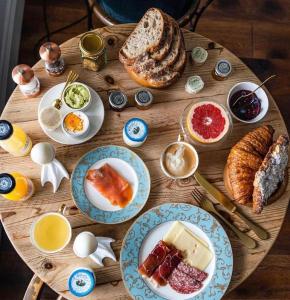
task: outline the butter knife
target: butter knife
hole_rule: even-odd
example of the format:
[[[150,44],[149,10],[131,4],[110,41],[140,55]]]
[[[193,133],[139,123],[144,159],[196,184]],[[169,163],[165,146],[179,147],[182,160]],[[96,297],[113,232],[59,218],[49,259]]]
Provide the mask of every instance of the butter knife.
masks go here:
[[[197,171],[196,171],[194,175],[195,178],[199,185],[201,186],[213,197],[229,211],[239,217],[249,228],[253,230],[258,237],[263,240],[265,240],[269,238],[267,231],[266,231],[248,219],[241,213],[238,210],[237,206],[232,202],[230,198],[229,198],[210,183]]]

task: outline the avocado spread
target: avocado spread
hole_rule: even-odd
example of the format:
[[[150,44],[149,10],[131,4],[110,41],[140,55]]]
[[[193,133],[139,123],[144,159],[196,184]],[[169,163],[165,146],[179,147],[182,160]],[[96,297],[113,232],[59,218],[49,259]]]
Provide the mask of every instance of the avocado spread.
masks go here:
[[[75,109],[79,109],[85,106],[89,100],[89,93],[87,89],[82,85],[78,84],[75,84],[71,85],[66,89],[64,97],[64,100],[68,106]]]

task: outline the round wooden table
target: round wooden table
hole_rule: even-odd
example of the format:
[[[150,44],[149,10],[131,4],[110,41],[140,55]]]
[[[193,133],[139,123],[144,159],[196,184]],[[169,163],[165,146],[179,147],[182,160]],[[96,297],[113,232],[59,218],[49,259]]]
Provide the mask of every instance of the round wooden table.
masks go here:
[[[95,73],[82,68],[78,46],[79,36],[66,42],[61,46],[66,65],[66,71],[61,77],[49,77],[46,73],[42,62],[37,63],[33,68],[41,83],[41,95],[37,98],[25,99],[16,87],[1,117],[17,123],[32,137],[34,143],[48,141],[56,147],[58,158],[71,173],[79,158],[87,152],[97,147],[110,144],[123,145],[122,132],[123,125],[129,118],[140,117],[149,123],[150,134],[145,144],[134,150],[145,162],[151,174],[152,186],[148,201],[142,212],[157,205],[171,201],[193,203],[190,192],[197,183],[192,179],[175,182],[165,177],[160,168],[159,161],[161,152],[168,143],[175,141],[180,131],[179,118],[183,110],[192,99],[213,100],[224,104],[229,90],[235,83],[242,81],[260,82],[254,74],[238,58],[225,48],[200,35],[183,30],[188,55],[193,47],[200,46],[208,49],[209,55],[207,62],[201,67],[194,66],[189,58],[184,74],[178,82],[169,88],[161,90],[153,90],[154,106],[145,112],[134,107],[132,101],[134,93],[140,86],[131,80],[118,59],[118,50],[134,27],[134,24],[106,27],[98,30],[107,40],[108,64],[101,72]],[[73,269],[80,266],[93,268],[96,274],[97,286],[92,294],[85,298],[94,300],[109,299],[130,299],[122,282],[119,264],[106,259],[105,267],[101,268],[88,259],[81,259],[75,256],[72,249],[74,237],[82,231],[88,230],[99,236],[110,236],[117,241],[112,245],[118,259],[124,235],[134,220],[117,225],[106,225],[94,223],[75,208],[70,192],[70,181],[63,180],[57,193],[53,194],[50,183],[42,188],[40,184],[40,167],[32,162],[29,156],[20,158],[14,157],[0,149],[1,158],[0,163],[1,173],[16,170],[32,178],[36,186],[36,193],[32,199],[23,203],[0,201],[1,220],[8,235],[17,252],[31,269],[38,276],[54,290],[68,299],[77,299],[68,292],[67,279]],[[66,146],[55,143],[44,134],[37,121],[37,108],[42,95],[53,86],[65,80],[69,70],[73,70],[80,74],[80,80],[95,89],[100,95],[106,108],[105,121],[99,133],[90,141],[80,145]],[[261,262],[275,241],[282,225],[289,199],[289,185],[283,196],[264,210],[261,215],[253,215],[249,208],[242,207],[244,213],[257,222],[270,233],[270,239],[264,241],[258,240],[258,247],[253,250],[246,249],[237,239],[232,232],[226,229],[231,240],[234,257],[234,269],[231,283],[228,290],[233,290],[251,274]],[[68,217],[73,227],[73,237],[71,243],[62,252],[45,256],[30,244],[29,232],[32,222],[44,212],[57,211],[62,204],[74,207],[72,215]],[[224,192],[223,170],[230,147],[249,131],[262,124],[271,124],[276,130],[276,135],[286,132],[286,128],[280,113],[270,94],[268,93],[270,104],[269,111],[263,122],[253,125],[248,125],[234,121],[234,129],[227,143],[217,150],[204,149],[200,151],[200,172],[214,184]],[[120,113],[109,110],[108,103],[108,90],[120,89],[127,94],[131,102],[130,107]],[[225,81],[214,81],[210,73],[219,58],[227,58],[233,64],[233,74]],[[184,89],[186,79],[193,74],[199,74],[205,82],[205,88],[196,96],[186,93]],[[249,235],[256,238],[250,230]],[[108,80],[108,75],[115,81]]]

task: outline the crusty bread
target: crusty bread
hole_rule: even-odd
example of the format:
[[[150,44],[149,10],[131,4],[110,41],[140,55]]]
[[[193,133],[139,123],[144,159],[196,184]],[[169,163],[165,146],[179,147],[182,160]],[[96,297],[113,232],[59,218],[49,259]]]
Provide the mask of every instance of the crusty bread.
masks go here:
[[[135,59],[146,52],[151,53],[160,51],[156,58],[162,59],[166,54],[166,52],[160,50],[164,45],[168,37],[169,31],[170,31],[168,27],[169,25],[167,17],[163,14],[161,10],[154,8],[150,8],[145,14],[135,28],[126,41],[122,47],[119,52],[119,58],[121,62],[129,65],[134,63]]]
[[[276,142],[271,146],[261,165],[259,169],[255,175],[254,185],[253,200],[253,209],[255,213],[261,213],[262,210],[265,204],[266,205],[268,200],[271,196],[278,188],[279,184],[284,180],[285,174],[285,170],[287,166],[288,162],[288,149],[289,141],[288,137],[284,135],[280,135]]]

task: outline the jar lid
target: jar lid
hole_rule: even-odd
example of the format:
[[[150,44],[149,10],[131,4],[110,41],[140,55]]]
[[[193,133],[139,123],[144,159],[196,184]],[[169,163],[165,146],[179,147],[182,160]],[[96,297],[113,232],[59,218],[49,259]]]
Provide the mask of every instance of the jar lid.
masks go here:
[[[15,188],[16,182],[13,176],[7,173],[1,173],[0,176],[0,194],[7,194],[9,193]]]
[[[13,132],[13,128],[12,124],[8,121],[4,120],[0,120],[0,140],[5,140],[9,138],[12,134]]]
[[[46,42],[40,47],[39,54],[42,60],[50,62],[52,63],[59,59],[61,55],[61,50],[59,46],[56,43],[52,42]]]
[[[132,118],[126,122],[124,129],[124,132],[127,138],[132,141],[139,142],[144,142],[148,135],[148,127],[147,123],[143,120],[139,118]]]
[[[196,93],[202,90],[204,86],[204,83],[201,77],[197,75],[194,75],[189,77],[186,84],[185,89],[188,93]]]
[[[197,63],[203,63],[207,60],[208,54],[208,53],[204,48],[200,47],[195,47],[192,51],[191,55],[194,62]]]
[[[109,102],[112,107],[116,109],[121,109],[125,107],[127,105],[128,101],[127,96],[123,93],[120,91],[114,91],[110,93],[109,98]]]
[[[68,281],[68,284],[70,292],[75,296],[79,297],[83,297],[89,295],[93,290],[95,286],[96,282],[95,276],[93,270],[92,270],[88,268],[76,268],[71,274]]]
[[[232,67],[230,62],[226,60],[220,60],[216,63],[215,70],[216,74],[222,77],[226,77],[231,73],[232,69]]]
[[[135,100],[137,104],[137,105],[145,107],[151,105],[153,101],[153,96],[151,92],[149,90],[145,89],[139,89],[135,94]]]
[[[31,67],[25,64],[21,64],[16,66],[15,66],[13,70],[12,71],[12,77],[13,81],[17,84],[23,85],[28,84],[32,80],[34,76],[34,72],[31,68]]]

